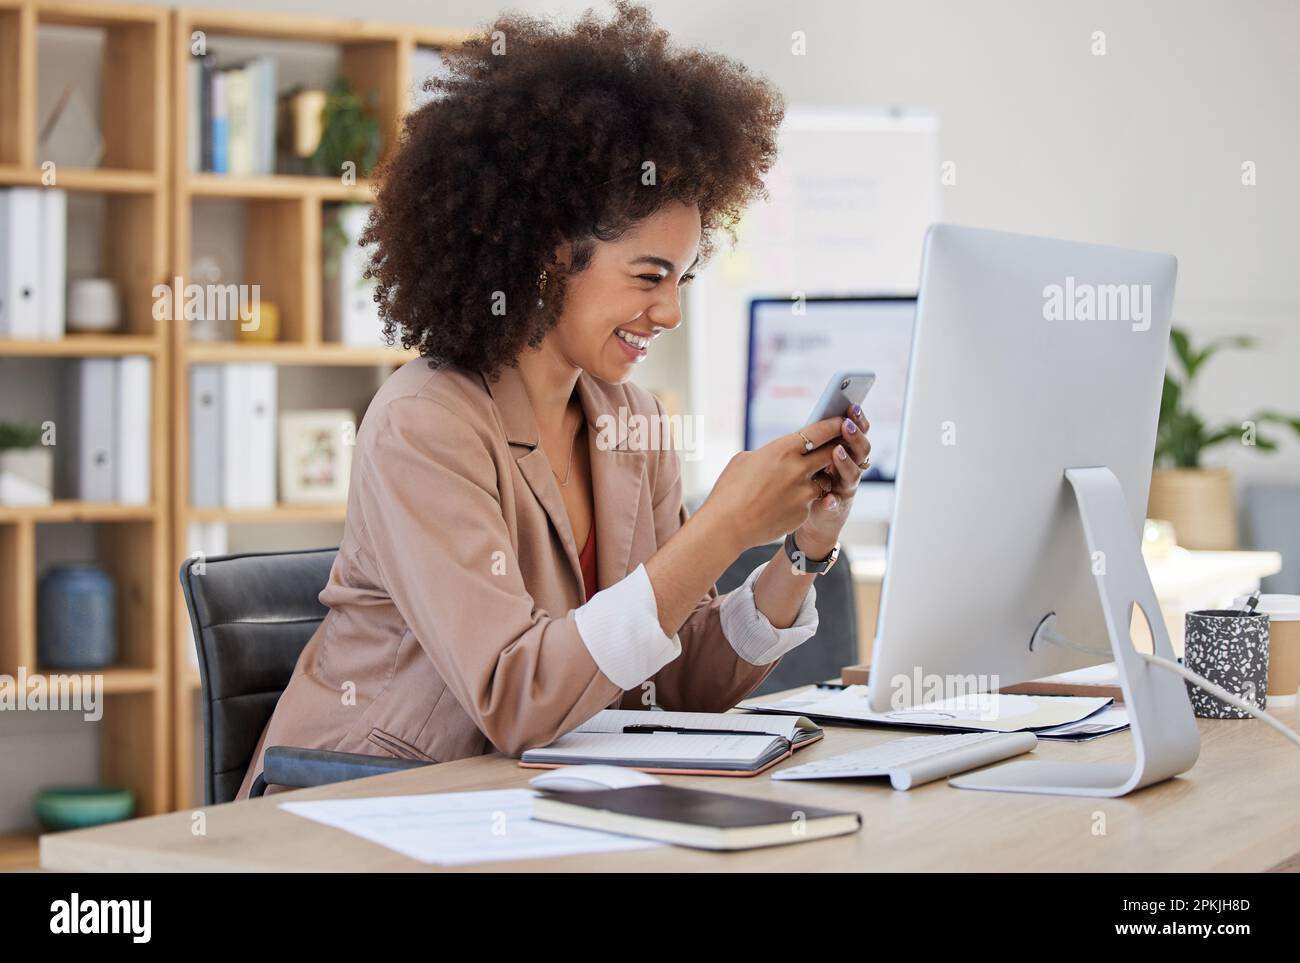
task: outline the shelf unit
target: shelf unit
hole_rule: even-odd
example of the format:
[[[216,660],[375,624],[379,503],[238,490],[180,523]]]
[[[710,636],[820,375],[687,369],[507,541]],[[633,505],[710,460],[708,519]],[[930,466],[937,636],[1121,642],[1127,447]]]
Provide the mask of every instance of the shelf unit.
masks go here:
[[[68,359],[141,355],[152,359],[151,502],[141,506],[61,500],[35,507],[0,506],[0,673],[15,675],[19,667],[40,675],[37,638],[38,541],[42,528],[86,522],[95,526],[96,561],[113,576],[117,587],[119,662],[102,673],[106,698],[101,722],[100,780],[133,790],[139,816],[166,812],[170,804],[170,623],[171,585],[168,528],[170,523],[168,334],[152,314],[152,289],[168,276],[168,192],[167,10],[157,8],[39,0],[0,0],[0,186],[53,187],[75,193],[102,195],[106,213],[99,269],[117,283],[124,307],[122,334],[70,335],[51,341],[0,340],[0,359]],[[102,168],[44,167],[37,140],[38,68],[43,28],[92,29],[102,45],[101,123],[104,145]]]
[[[387,146],[394,142],[409,100],[416,49],[455,47],[466,32],[359,20],[108,4],[87,0],[0,0],[0,186],[46,186],[37,140],[40,31],[48,27],[88,28],[102,34],[101,127],[105,150],[100,168],[57,168],[52,186],[101,197],[106,212],[101,271],[118,282],[126,312],[120,334],[70,334],[57,341],[0,340],[0,359],[62,360],[140,355],[152,358],[152,501],[142,506],[60,500],[39,507],[0,507],[0,674],[36,669],[37,544],[44,526],[95,525],[98,561],[119,581],[120,662],[103,673],[106,703],[102,724],[101,779],[133,789],[141,816],[192,806],[196,766],[194,710],[199,678],[191,659],[192,639],[176,580],[191,522],[220,522],[274,532],[292,524],[327,524],[341,531],[344,505],[284,505],[258,510],[194,509],[189,505],[189,373],[193,363],[269,362],[292,369],[393,369],[414,355],[392,349],[349,347],[326,340],[322,315],[321,234],[326,205],[371,200],[371,184],[297,175],[235,176],[191,172],[186,154],[190,36],[201,29],[217,44],[221,38],[328,45],[338,50],[338,71],[359,90],[374,91]],[[272,343],[192,343],[186,326],[153,319],[153,287],[190,274],[194,205],[211,202],[241,203],[247,212],[243,283],[257,283],[281,311],[280,341]]]
[[[374,92],[386,150],[394,143],[409,104],[413,58],[418,47],[445,49],[462,43],[466,32],[356,20],[181,8],[172,16],[172,140],[171,273],[188,278],[191,272],[195,204],[214,201],[243,204],[246,227],[242,283],[260,284],[262,299],[276,302],[280,315],[279,340],[272,343],[194,342],[184,324],[171,326],[173,546],[170,571],[175,573],[187,553],[190,523],[221,522],[241,526],[278,526],[323,522],[341,529],[344,505],[280,506],[255,510],[200,509],[190,506],[189,437],[190,366],[199,363],[267,362],[297,368],[394,368],[415,356],[395,349],[350,347],[328,341],[324,333],[321,236],[326,204],[371,201],[373,187],[364,181],[348,184],[340,178],[290,175],[237,176],[191,171],[188,154],[188,62],[193,33],[203,31],[209,54],[219,54],[223,39],[289,44],[306,42],[338,50],[338,70],[357,92]],[[195,703],[199,685],[187,615],[176,592],[173,653],[175,777],[173,795],[175,809],[193,806],[196,765]]]

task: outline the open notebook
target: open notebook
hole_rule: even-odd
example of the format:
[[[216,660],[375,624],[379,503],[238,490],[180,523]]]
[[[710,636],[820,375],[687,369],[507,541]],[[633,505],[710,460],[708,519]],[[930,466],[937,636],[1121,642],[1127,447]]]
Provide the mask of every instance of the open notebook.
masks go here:
[[[605,710],[545,747],[528,750],[521,757],[520,766],[535,768],[553,768],[567,765],[598,764],[627,766],[650,772],[678,774],[754,775],[822,737],[822,729],[808,719],[800,716],[746,716],[734,714],[627,710]]]

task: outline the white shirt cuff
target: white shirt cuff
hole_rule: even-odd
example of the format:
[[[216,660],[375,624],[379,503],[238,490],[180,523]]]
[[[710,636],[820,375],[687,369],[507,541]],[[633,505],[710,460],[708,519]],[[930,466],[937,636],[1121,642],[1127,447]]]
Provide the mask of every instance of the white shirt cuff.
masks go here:
[[[653,588],[643,564],[626,577],[593,595],[586,603],[574,610],[576,624],[580,635],[597,666],[608,678],[625,691],[636,688],[681,654],[680,636],[666,637],[660,624]]]
[[[786,628],[778,629],[756,608],[753,586],[767,562],[752,571],[743,584],[731,592],[723,599],[719,615],[723,632],[737,654],[746,661],[755,665],[765,665],[776,660],[814,635],[818,625],[818,615],[815,605],[815,587],[810,585],[794,623]]]

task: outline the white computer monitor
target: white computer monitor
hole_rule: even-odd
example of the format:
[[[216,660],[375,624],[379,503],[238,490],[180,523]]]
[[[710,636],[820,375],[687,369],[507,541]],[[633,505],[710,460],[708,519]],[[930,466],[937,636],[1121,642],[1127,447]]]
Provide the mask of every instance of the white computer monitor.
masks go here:
[[[823,390],[828,376],[849,364],[875,371],[876,382],[863,406],[871,425],[872,464],[854,501],[853,519],[867,521],[888,521],[892,508],[904,394],[916,298],[887,296],[844,296],[840,297],[760,298],[750,302],[750,316],[745,428],[745,449],[757,448],[803,424]]]
[[[933,696],[968,689],[973,681],[984,690],[1115,659],[1138,747],[1137,762],[1086,770],[1067,764],[1019,762],[952,781],[967,787],[1111,796],[1185,770],[1193,764],[1200,741],[1182,680],[1139,659],[1128,630],[1134,603],[1141,607],[1150,625],[1157,655],[1175,658],[1140,552],[1171,321],[1177,259],[1168,255],[936,224],[926,237],[905,400],[894,510],[870,673],[869,700],[876,711],[933,701]]]

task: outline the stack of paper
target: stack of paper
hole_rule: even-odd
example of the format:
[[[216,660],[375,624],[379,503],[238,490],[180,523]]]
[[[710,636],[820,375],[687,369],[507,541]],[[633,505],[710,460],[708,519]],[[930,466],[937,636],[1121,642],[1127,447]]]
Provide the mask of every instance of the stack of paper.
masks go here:
[[[1002,693],[981,693],[959,696],[923,705],[875,712],[870,709],[867,686],[852,685],[830,693],[813,686],[780,700],[743,702],[738,708],[759,712],[792,713],[816,719],[828,719],[920,728],[971,731],[1042,731],[1080,722],[1113,703],[1109,698],[1013,695]]]

